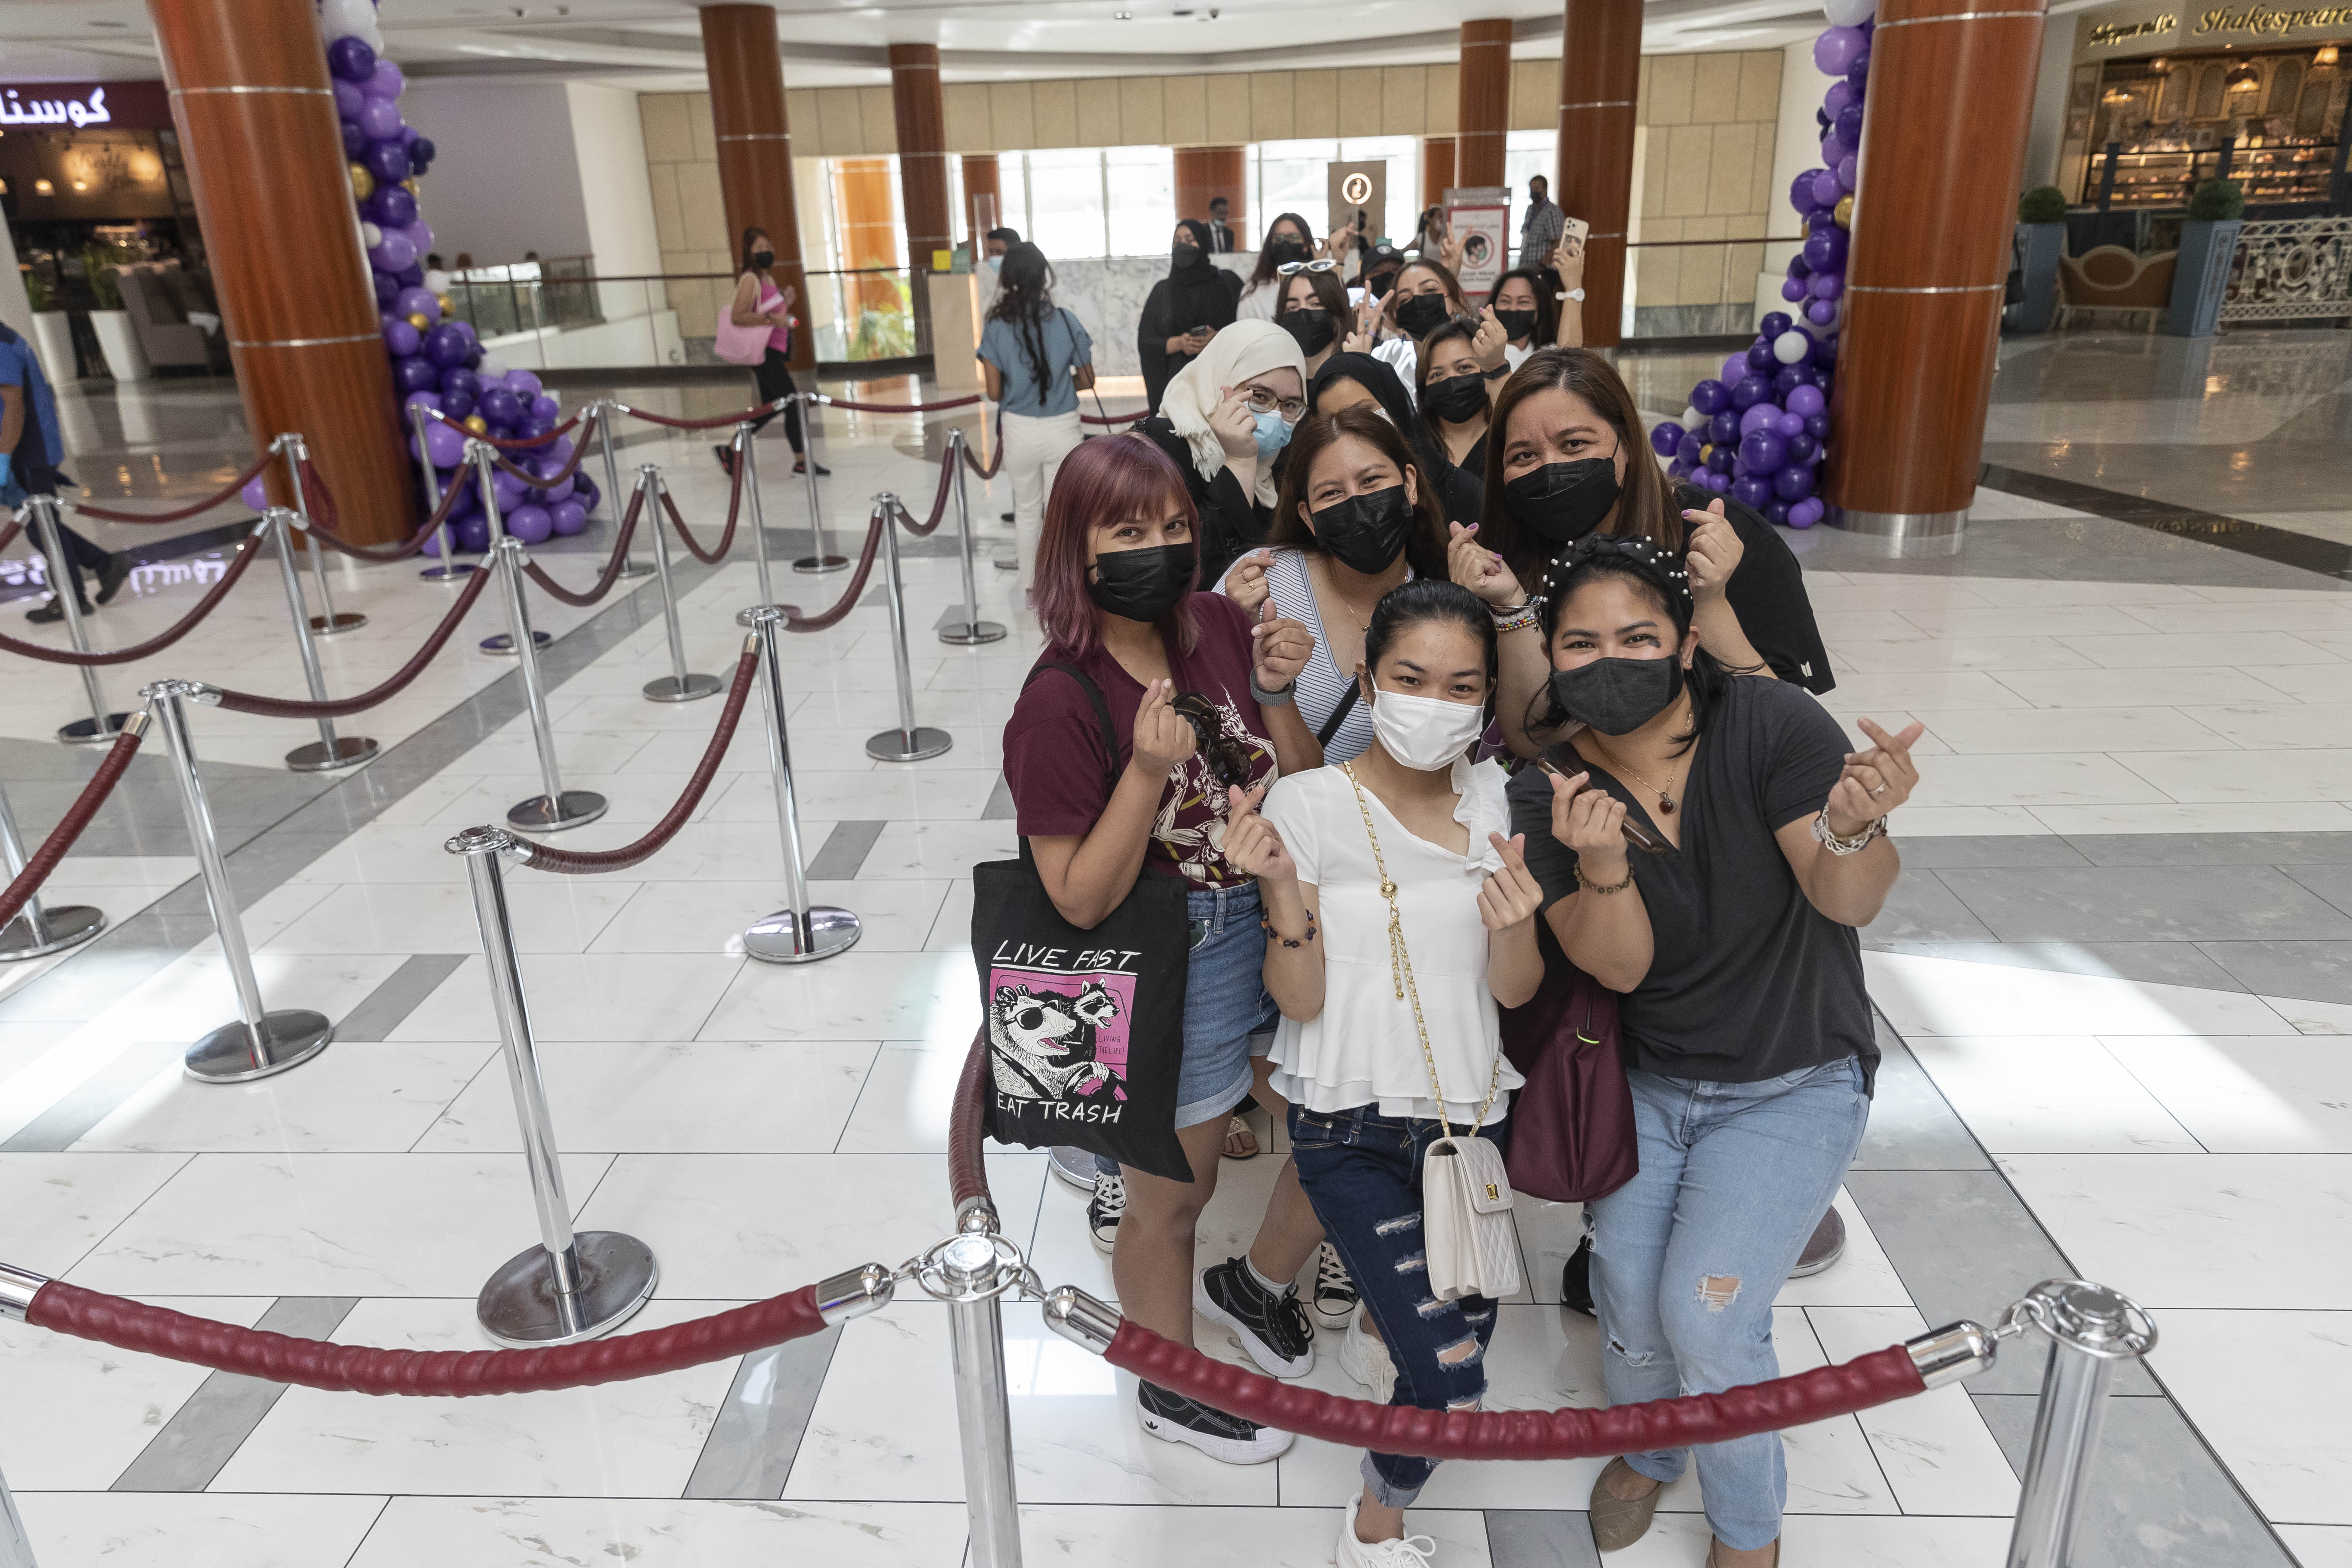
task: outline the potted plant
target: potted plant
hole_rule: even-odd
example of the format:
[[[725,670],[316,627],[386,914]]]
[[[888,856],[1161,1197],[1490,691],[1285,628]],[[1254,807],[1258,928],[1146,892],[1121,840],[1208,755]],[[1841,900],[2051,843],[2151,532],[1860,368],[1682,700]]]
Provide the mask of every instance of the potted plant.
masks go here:
[[[2046,185],[2025,192],[2019,202],[2013,252],[2021,279],[2024,298],[2008,310],[2008,324],[2017,331],[2040,333],[2050,330],[2056,310],[2059,265],[2064,249],[2066,202],[2063,193],[2055,185]]]
[[[84,268],[97,303],[89,313],[90,322],[110,372],[118,382],[136,382],[149,379],[151,373],[128,311],[123,307],[120,280],[115,269],[115,259],[105,247],[91,246],[83,252]]]
[[[24,280],[30,308],[36,350],[47,379],[53,384],[71,383],[79,377],[69,318],[58,297],[53,294],[38,267],[26,269]]]
[[[2245,203],[2242,192],[2233,181],[2216,179],[2199,185],[2191,195],[2182,226],[2171,297],[2163,330],[2168,334],[2191,337],[2212,335],[2216,331],[2241,231]]]

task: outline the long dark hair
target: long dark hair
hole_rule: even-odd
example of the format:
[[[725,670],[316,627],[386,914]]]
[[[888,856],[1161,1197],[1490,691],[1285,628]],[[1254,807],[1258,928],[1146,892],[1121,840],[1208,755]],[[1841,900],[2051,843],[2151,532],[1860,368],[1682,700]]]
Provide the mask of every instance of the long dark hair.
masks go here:
[[[1425,395],[1429,382],[1429,368],[1438,347],[1446,342],[1460,340],[1474,345],[1480,322],[1473,318],[1455,316],[1432,329],[1416,345],[1415,386],[1417,398],[1425,408]]]
[[[1055,309],[1051,296],[1052,270],[1041,249],[1033,243],[1023,241],[1011,244],[1000,265],[998,296],[988,310],[987,320],[1004,321],[1013,328],[1042,398],[1054,384],[1042,333],[1042,323]]]
[[[1362,681],[1374,686],[1373,672],[1395,637],[1412,626],[1430,622],[1452,622],[1471,632],[1482,649],[1487,679],[1486,709],[1490,713],[1498,689],[1499,643],[1490,610],[1475,595],[1442,576],[1420,576],[1391,590],[1376,605],[1365,632]]]
[[[1522,584],[1530,589],[1546,556],[1543,541],[1520,528],[1506,500],[1504,455],[1516,409],[1528,396],[1550,387],[1569,392],[1587,402],[1615,434],[1628,459],[1620,499],[1602,531],[1611,535],[1648,539],[1678,556],[1684,548],[1685,529],[1673,488],[1652,452],[1633,397],[1615,370],[1594,353],[1580,347],[1548,346],[1535,351],[1507,381],[1490,415],[1481,519],[1481,542],[1499,554]]]
[[[1343,438],[1367,441],[1402,473],[1414,474],[1416,527],[1408,534],[1403,553],[1416,578],[1447,579],[1448,530],[1432,472],[1390,420],[1360,405],[1325,415],[1311,415],[1300,423],[1291,439],[1274,516],[1264,542],[1267,547],[1315,552],[1320,549],[1311,528],[1300,516],[1301,506],[1307,506],[1313,466],[1322,454]]]
[[[1652,542],[1595,533],[1577,542],[1551,563],[1540,585],[1530,589],[1540,595],[1539,619],[1547,665],[1565,604],[1582,585],[1607,578],[1623,579],[1661,609],[1674,628],[1675,648],[1667,657],[1677,658],[1692,625],[1694,604],[1678,557]],[[1695,652],[1683,683],[1691,699],[1691,724],[1676,740],[1675,755],[1686,752],[1702,732],[1712,711],[1727,690],[1730,678],[1703,646]],[[1554,730],[1571,721],[1548,679],[1531,701],[1524,727],[1530,732]]]
[[[1275,279],[1276,264],[1270,253],[1270,240],[1276,227],[1286,222],[1292,225],[1304,238],[1304,246],[1307,253],[1307,258],[1311,258],[1315,244],[1313,230],[1302,216],[1290,212],[1284,212],[1276,215],[1268,224],[1265,232],[1266,240],[1261,244],[1257,262],[1249,280],[1252,286],[1268,281]]]
[[[1487,297],[1489,307],[1494,305],[1505,285],[1516,279],[1528,283],[1536,303],[1536,321],[1529,339],[1530,350],[1552,343],[1558,334],[1558,307],[1554,296],[1558,284],[1546,281],[1542,269],[1522,267],[1502,273]]]
[[[1347,287],[1340,281],[1337,268],[1319,272],[1302,272],[1278,279],[1275,318],[1278,323],[1285,311],[1285,306],[1291,285],[1303,279],[1307,282],[1318,304],[1331,316],[1338,336],[1343,338],[1347,335],[1352,318],[1347,297]]]
[[[1419,268],[1428,270],[1440,280],[1452,312],[1458,316],[1470,314],[1470,310],[1457,277],[1451,268],[1433,257],[1424,256],[1420,258],[1407,261],[1400,269],[1391,286],[1391,292],[1402,287],[1405,273]]]
[[[747,226],[741,233],[741,272],[755,272],[760,270],[752,261],[755,237],[760,239],[770,239],[772,256],[772,241],[767,231],[758,226]]]

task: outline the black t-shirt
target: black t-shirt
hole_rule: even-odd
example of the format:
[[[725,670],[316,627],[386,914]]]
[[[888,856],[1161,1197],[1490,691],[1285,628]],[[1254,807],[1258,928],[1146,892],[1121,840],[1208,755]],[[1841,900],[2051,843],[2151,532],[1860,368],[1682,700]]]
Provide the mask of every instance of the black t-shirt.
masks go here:
[[[1850,742],[1840,725],[1808,694],[1790,684],[1751,677],[1734,680],[1695,745],[1679,800],[1681,847],[1655,856],[1634,851],[1628,857],[1653,929],[1654,957],[1644,980],[1621,1002],[1621,1030],[1627,1066],[1667,1077],[1721,1082],[1754,1082],[1853,1056],[1861,1058],[1866,1084],[1874,1078],[1877,1060],[1856,931],[1823,916],[1808,901],[1773,835],[1777,828],[1816,815],[1840,775]],[[1551,786],[1543,772],[1529,767],[1508,785],[1515,832],[1526,834],[1526,861],[1543,889],[1546,907],[1576,891],[1573,852],[1551,836]],[[1587,760],[1593,779],[1654,831],[1654,793],[1626,786]]]
[[[1835,682],[1804,587],[1800,564],[1780,531],[1752,509],[1724,495],[1726,514],[1741,541],[1745,552],[1728,584],[1727,598],[1748,640],[1783,681],[1793,682],[1818,695],[1832,690]],[[1714,493],[1687,484],[1676,486],[1677,505],[1685,510],[1704,510],[1717,498]]]

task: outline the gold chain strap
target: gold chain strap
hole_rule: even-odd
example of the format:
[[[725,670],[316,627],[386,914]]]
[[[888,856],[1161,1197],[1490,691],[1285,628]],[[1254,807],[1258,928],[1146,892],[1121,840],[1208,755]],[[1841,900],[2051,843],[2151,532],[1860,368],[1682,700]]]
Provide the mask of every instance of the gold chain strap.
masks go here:
[[[1444,1137],[1454,1137],[1446,1115],[1446,1102],[1426,1026],[1402,931],[1397,883],[1389,876],[1362,784],[1356,779],[1351,762],[1339,763],[1339,770],[1351,784],[1380,876],[1379,891],[1389,905],[1389,933],[1394,995],[1400,1000],[1410,1000]],[[1498,1045],[1486,1097],[1467,1133],[1475,1137],[1498,1095],[1502,1053]]]

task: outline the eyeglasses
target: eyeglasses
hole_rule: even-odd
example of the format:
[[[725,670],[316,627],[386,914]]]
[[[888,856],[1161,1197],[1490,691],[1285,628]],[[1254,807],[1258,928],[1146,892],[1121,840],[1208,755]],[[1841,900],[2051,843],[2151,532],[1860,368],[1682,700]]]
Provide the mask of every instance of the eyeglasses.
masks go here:
[[[1339,263],[1336,260],[1327,258],[1302,262],[1289,262],[1279,264],[1276,269],[1279,275],[1287,278],[1302,272],[1312,273],[1328,272],[1338,269]]]
[[[1220,712],[1206,696],[1197,693],[1181,693],[1171,701],[1171,708],[1192,728],[1202,756],[1219,783],[1229,787],[1246,788],[1250,783],[1251,768],[1248,750],[1223,730]]]
[[[1303,398],[1278,398],[1265,387],[1252,386],[1247,391],[1248,405],[1254,413],[1263,414],[1278,410],[1286,421],[1296,424],[1307,412],[1307,405]]]

